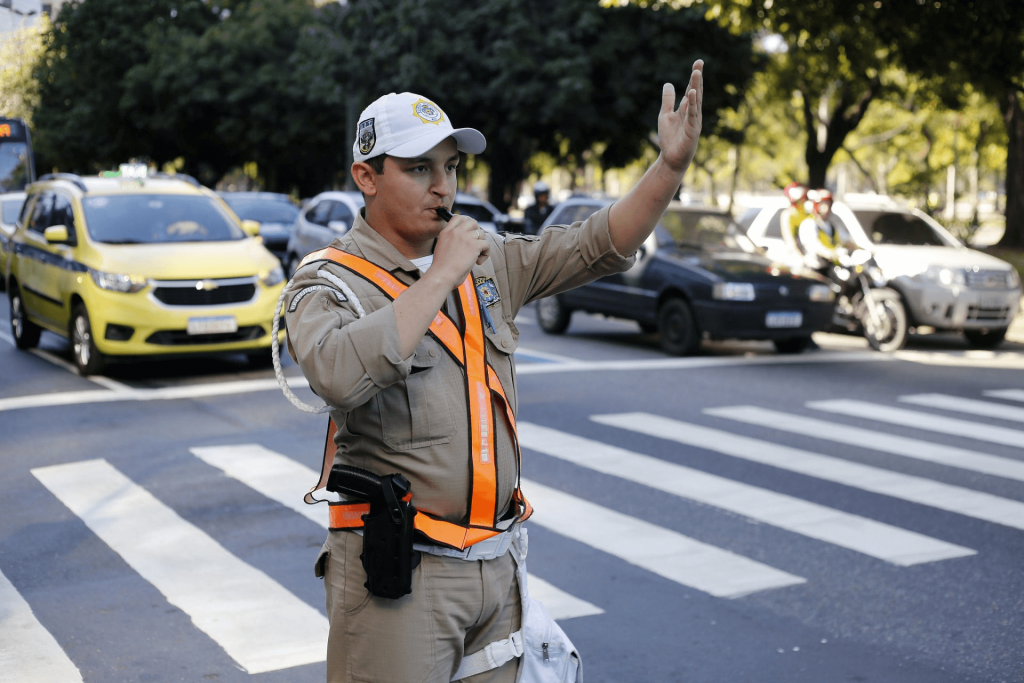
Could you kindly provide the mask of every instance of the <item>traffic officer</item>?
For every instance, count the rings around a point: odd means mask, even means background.
[[[550,203],[550,188],[544,181],[538,181],[533,185],[533,190],[535,202],[524,210],[524,223],[523,232],[526,234],[537,234],[544,222],[551,213],[554,207]]]
[[[658,127],[661,154],[634,189],[610,207],[573,226],[554,226],[538,236],[486,234],[469,216],[440,217],[453,206],[460,152],[478,154],[485,149],[484,135],[472,129],[455,129],[439,105],[412,93],[389,94],[373,102],[359,117],[351,174],[367,203],[348,233],[304,259],[282,301],[290,348],[312,389],[329,405],[333,432],[324,462],[355,466],[382,476],[400,472],[409,481],[417,533],[418,564],[411,574],[411,593],[395,599],[372,595],[367,586],[359,515],[345,513],[347,502],[331,506],[331,530],[316,563],[316,574],[324,579],[330,628],[326,678],[334,683],[358,681],[447,683],[454,679],[513,683],[520,663],[515,656],[485,672],[465,675],[467,663],[491,644],[510,643],[520,626],[522,607],[515,563],[501,542],[531,510],[519,489],[519,452],[515,437],[516,387],[513,357],[518,335],[514,319],[524,304],[626,269],[676,193],[695,152],[701,127],[703,62],[696,62],[678,109],[673,85],[664,85]]]
[[[792,254],[794,263],[804,261],[805,250],[798,238],[800,225],[810,216],[806,208],[808,188],[804,184],[793,182],[785,187],[784,193],[791,206],[784,210],[780,218],[780,229],[784,241]]]
[[[804,209],[808,216],[800,223],[798,237],[804,256],[806,266],[829,277],[832,266],[840,264],[840,256],[850,242],[850,237],[842,227],[838,226],[832,218],[833,196],[828,190],[821,189],[808,191]]]

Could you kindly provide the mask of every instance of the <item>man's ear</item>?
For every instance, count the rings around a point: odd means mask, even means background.
[[[377,174],[366,162],[354,162],[351,167],[351,173],[353,180],[360,191],[368,197],[376,195]]]

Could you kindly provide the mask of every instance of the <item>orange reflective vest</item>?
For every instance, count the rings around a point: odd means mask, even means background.
[[[438,312],[427,330],[465,370],[470,430],[472,482],[468,524],[462,525],[446,521],[419,510],[414,521],[415,529],[436,543],[461,550],[503,532],[497,526],[501,512],[498,508],[494,424],[499,414],[495,409],[496,400],[501,405],[511,431],[517,466],[516,485],[513,497],[520,522],[530,516],[532,509],[519,488],[521,466],[514,414],[496,373],[486,359],[484,328],[473,278],[471,273],[457,290],[465,327],[464,334],[445,312]],[[364,259],[334,248],[330,247],[306,255],[299,267],[318,261],[329,261],[369,281],[393,301],[408,287],[382,268]],[[330,502],[330,525],[331,530],[363,527],[362,515],[369,513],[369,504]],[[311,493],[326,486],[336,449],[333,439],[338,426],[330,419],[320,480],[306,495],[306,503],[318,502]]]

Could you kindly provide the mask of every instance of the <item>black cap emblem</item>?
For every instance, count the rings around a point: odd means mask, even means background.
[[[375,145],[376,139],[374,124],[374,118],[370,118],[359,122],[358,126],[357,137],[359,150],[364,155],[369,154]]]

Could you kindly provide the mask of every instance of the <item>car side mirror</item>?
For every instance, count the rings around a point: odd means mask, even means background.
[[[333,230],[339,233],[343,233],[347,231],[349,227],[346,221],[340,220],[333,220],[328,222],[328,227]]]
[[[260,231],[260,223],[257,221],[249,219],[241,220],[241,227],[246,234],[252,237],[258,236]]]
[[[69,241],[69,233],[68,228],[64,225],[56,225],[45,228],[43,235],[46,241],[51,244],[67,244]]]

